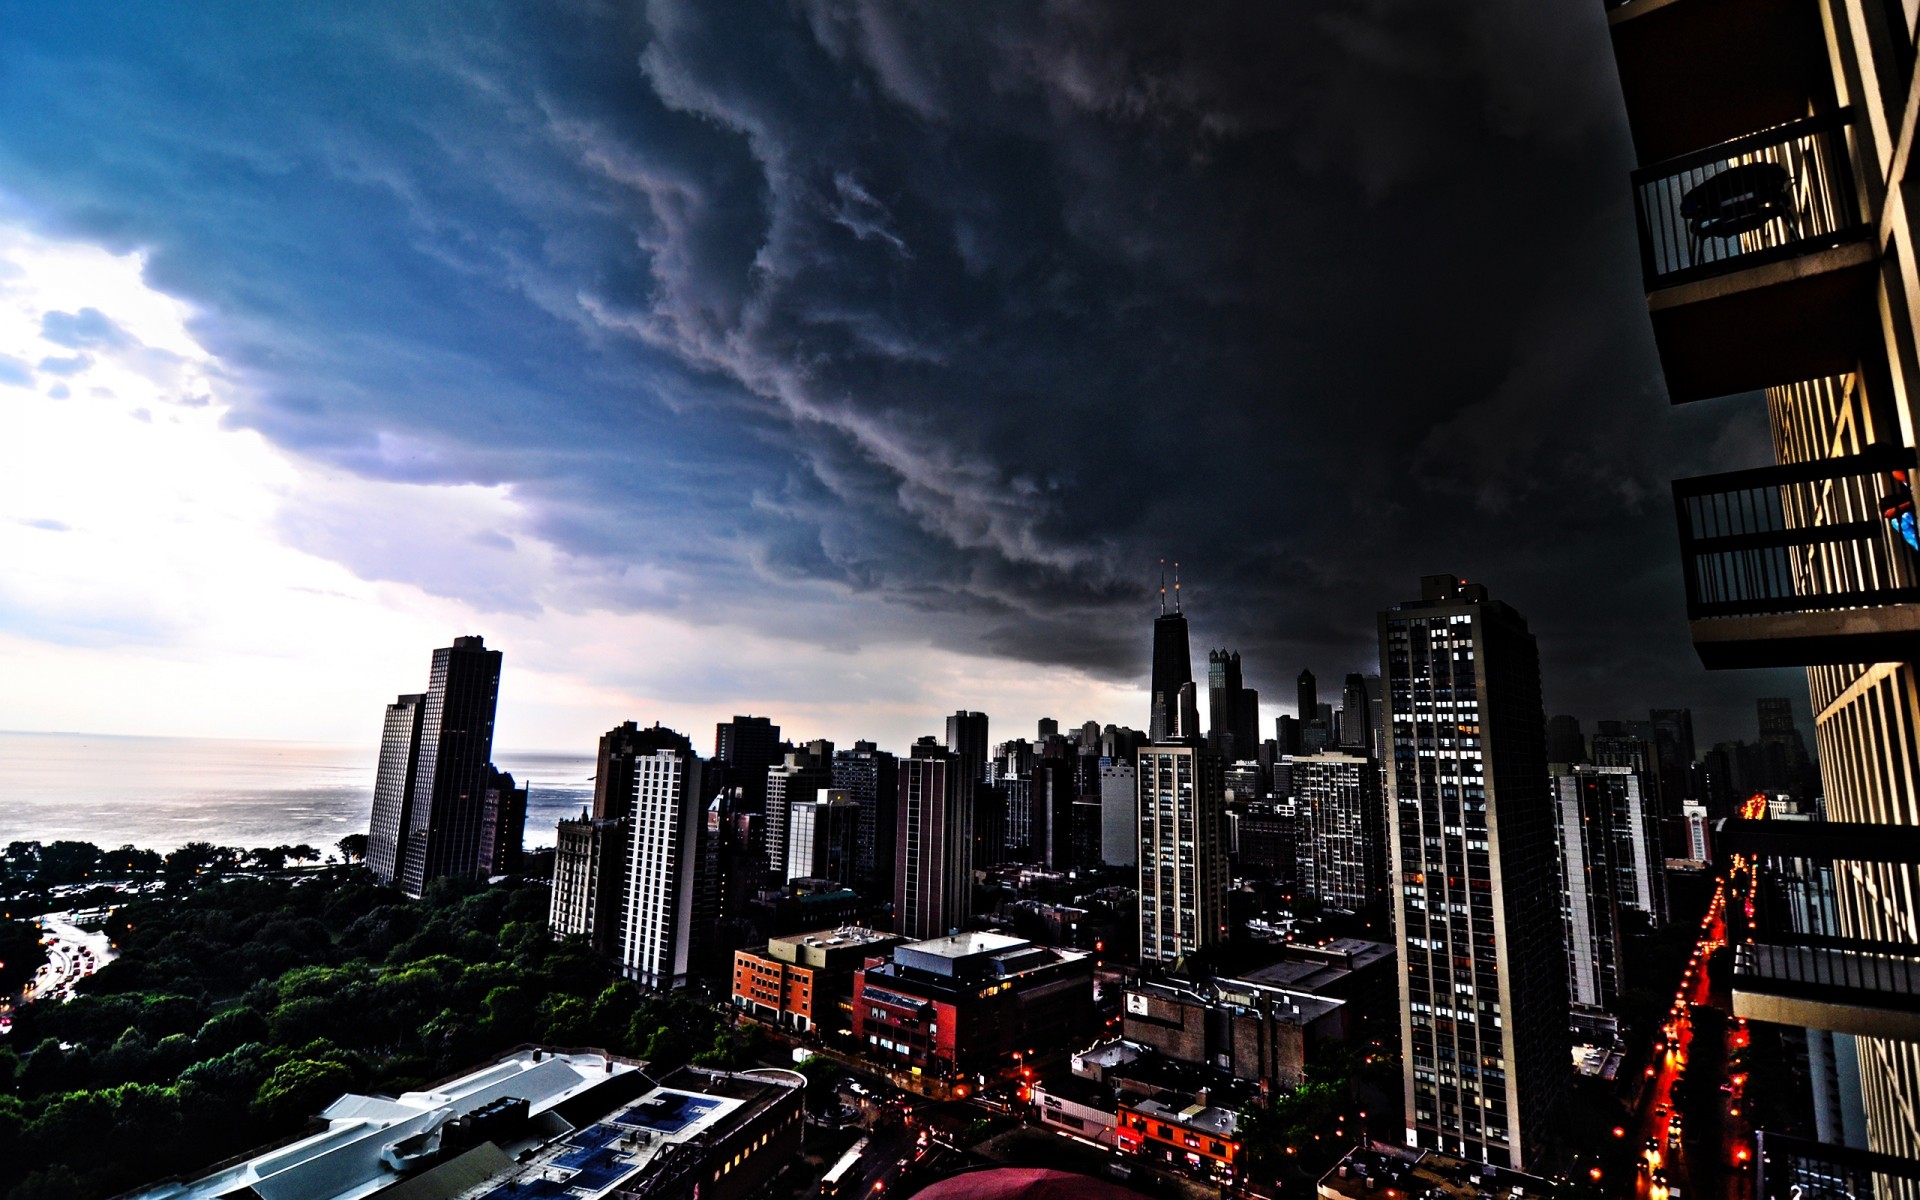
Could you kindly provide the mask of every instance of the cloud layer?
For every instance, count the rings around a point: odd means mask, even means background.
[[[222,364],[230,420],[325,468],[379,483],[513,489],[516,527],[474,527],[427,509],[374,533],[330,498],[290,496],[279,527],[291,546],[502,615],[637,613],[913,664],[922,648],[1128,682],[1143,672],[1153,562],[1181,558],[1198,636],[1243,650],[1253,682],[1275,696],[1302,662],[1330,674],[1366,665],[1373,613],[1437,570],[1483,579],[1529,614],[1546,650],[1549,703],[1597,717],[1686,702],[1744,731],[1755,692],[1800,692],[1791,675],[1709,680],[1686,647],[1666,479],[1764,459],[1763,413],[1742,401],[1668,412],[1640,301],[1625,178],[1630,158],[1598,6],[1368,0],[1276,5],[715,3],[393,3],[376,6],[131,5],[107,23],[40,5],[9,15],[12,63],[0,79],[0,216],[56,236],[147,254],[147,281],[194,307],[193,335]],[[44,329],[49,376],[120,344],[112,322],[80,308]],[[531,579],[518,543],[548,546]],[[36,368],[0,359],[0,385]]]

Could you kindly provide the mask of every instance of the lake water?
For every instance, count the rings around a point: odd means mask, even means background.
[[[110,847],[128,844],[165,851],[194,840],[243,847],[306,843],[327,851],[346,834],[367,832],[378,745],[341,746],[313,743],[0,732],[0,841],[76,839]],[[554,845],[556,822],[591,804],[594,756],[497,750],[496,765],[530,788],[525,840],[528,849]]]

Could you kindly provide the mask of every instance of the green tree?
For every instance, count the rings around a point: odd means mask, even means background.
[[[47,961],[47,952],[41,942],[41,933],[37,926],[29,922],[14,920],[0,920],[0,997],[9,996],[23,989]]]
[[[282,1063],[260,1087],[253,1101],[253,1111],[258,1115],[277,1124],[289,1124],[300,1118],[314,1116],[352,1087],[352,1070],[339,1061],[298,1058]]]

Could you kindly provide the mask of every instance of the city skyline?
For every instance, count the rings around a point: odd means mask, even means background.
[[[1551,709],[1597,716],[1650,700],[1695,711],[1710,742],[1786,677],[1706,675],[1687,648],[1665,482],[1764,446],[1764,425],[1712,405],[1667,412],[1634,274],[1631,219],[1608,190],[1631,158],[1599,11],[1373,14],[1345,24],[1280,13],[1132,19],[1069,7],[1048,21],[997,14],[967,29],[906,14],[778,15],[731,39],[706,11],[662,1],[642,15],[475,19],[450,41],[420,9],[344,24],[320,11],[242,21],[134,7],[108,30],[82,30],[54,10],[20,13],[0,144],[0,455],[0,649],[11,663],[0,728],[359,740],[386,661],[471,628],[514,648],[520,687],[502,696],[502,724],[524,745],[564,747],[635,711],[693,728],[737,710],[775,710],[828,736],[912,737],[908,712],[1089,713],[1118,720],[1146,673],[1130,629],[1158,558],[1181,558],[1196,645],[1234,647],[1268,695],[1302,662],[1334,680],[1367,666],[1365,617],[1407,570],[1461,569],[1538,615]],[[1448,513],[1416,546],[1383,517],[1410,510]],[[899,715],[899,727],[854,727],[861,709]]]

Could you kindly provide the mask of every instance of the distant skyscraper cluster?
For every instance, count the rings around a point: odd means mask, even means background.
[[[1761,700],[1755,742],[1722,743],[1700,756],[1686,709],[1653,709],[1643,721],[1544,715],[1539,654],[1526,619],[1483,587],[1445,574],[1420,580],[1420,594],[1376,614],[1378,674],[1351,670],[1327,702],[1310,668],[1295,675],[1295,708],[1262,739],[1258,699],[1235,649],[1208,652],[1204,725],[1177,572],[1153,615],[1146,729],[1041,718],[1032,735],[994,740],[988,714],[960,708],[898,756],[867,742],[791,741],[770,718],[742,714],[717,725],[709,758],[679,731],[627,720],[599,738],[593,805],[557,827],[549,921],[556,935],[583,937],[640,986],[669,991],[731,971],[739,1010],[804,1033],[837,1026],[878,1062],[952,1073],[960,1062],[1022,1061],[1015,1027],[1097,1038],[1080,990],[1091,951],[1131,964],[1123,1044],[1099,1054],[1168,1056],[1220,1079],[1185,1094],[1183,1111],[1203,1112],[1247,1082],[1296,1087],[1315,1038],[1361,1039],[1399,1058],[1406,1144],[1512,1170],[1550,1170],[1574,1062],[1615,1062],[1626,1044],[1638,953],[1669,921],[1675,878],[1706,870],[1716,821],[1756,784],[1783,815],[1810,816],[1818,788],[1789,703]],[[368,858],[375,874],[416,894],[435,877],[501,874],[517,855],[526,794],[488,764],[501,658],[474,637],[435,652],[428,690],[390,705],[382,742]],[[1280,962],[1242,977],[1219,975],[1217,963],[1263,942]],[[1842,1082],[1853,1049],[1836,1034],[1815,1046]],[[996,983],[958,989],[946,972],[1004,972],[1008,1001]],[[950,1042],[957,1026],[997,1029],[988,1052]],[[1072,991],[1048,1001],[1064,960]]]

